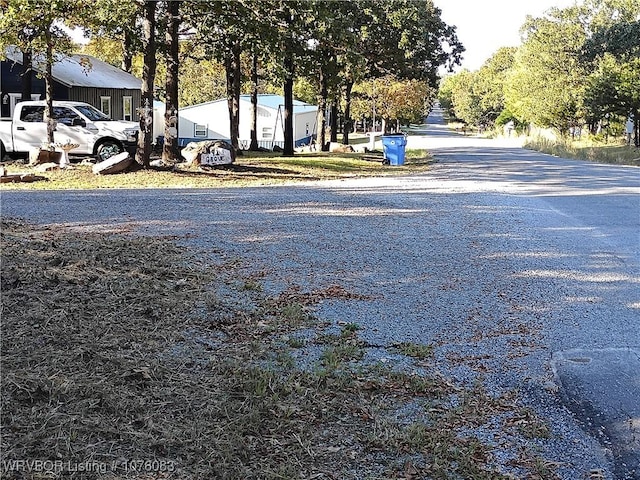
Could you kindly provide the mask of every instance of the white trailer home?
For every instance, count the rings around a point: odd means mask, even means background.
[[[178,116],[180,145],[185,145],[192,141],[199,141],[211,139],[230,140],[230,126],[227,99],[223,99],[191,106],[180,108]],[[257,117],[257,131],[259,146],[263,148],[271,149],[275,146],[284,147],[284,97],[279,95],[263,94],[258,96]],[[309,145],[316,138],[316,121],[317,107],[294,99],[293,123],[294,135],[294,146]],[[241,148],[246,149],[250,144],[251,102],[250,95],[240,95],[240,106],[239,144]]]

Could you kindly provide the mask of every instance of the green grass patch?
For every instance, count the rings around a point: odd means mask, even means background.
[[[433,346],[429,345],[425,345],[417,343],[411,342],[400,342],[402,343],[395,344],[394,347],[398,352],[410,357],[418,359],[424,359],[429,358],[433,356]]]
[[[292,302],[282,305],[279,310],[278,316],[286,321],[290,325],[300,325],[309,320],[310,316],[305,307],[301,304],[297,302]]]
[[[307,341],[303,338],[297,337],[289,337],[287,340],[287,345],[292,348],[294,349],[298,349],[302,348],[306,345]]]
[[[257,292],[262,291],[262,287],[261,283],[255,280],[251,279],[246,279],[243,283],[241,289],[245,291],[255,291]]]
[[[334,370],[342,366],[345,362],[349,362],[361,359],[363,357],[364,353],[363,349],[357,344],[346,344],[331,345],[325,349],[321,356],[321,361],[323,366],[331,370]]]
[[[349,335],[353,334],[362,328],[359,325],[355,323],[347,323],[347,324],[343,326],[341,331],[343,336],[344,335]]]

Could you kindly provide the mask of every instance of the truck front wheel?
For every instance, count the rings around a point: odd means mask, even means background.
[[[122,153],[124,149],[121,143],[115,140],[105,140],[99,144],[96,150],[96,154],[99,162],[103,161],[117,154]]]

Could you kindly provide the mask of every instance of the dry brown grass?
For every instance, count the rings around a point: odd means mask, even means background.
[[[541,137],[528,139],[524,147],[564,158],[569,158],[616,165],[623,165],[640,166],[640,149],[631,145],[622,144],[618,142],[614,143],[608,143],[598,142],[590,139],[584,140],[560,140],[554,141]]]
[[[528,422],[538,422],[529,411],[524,417],[511,396],[493,397],[479,388],[464,391],[437,374],[415,375],[358,362],[366,343],[358,338],[359,326],[347,324],[340,335],[326,335],[308,307],[327,298],[364,300],[363,296],[335,285],[311,293],[294,288],[275,298],[263,298],[259,288],[238,292],[253,300],[253,308],[241,307],[217,294],[214,285],[237,285],[238,274],[231,265],[206,266],[167,239],[76,233],[59,228],[44,228],[4,219],[2,226],[2,310],[1,387],[2,423],[0,475],[4,478],[161,479],[231,479],[504,478],[492,456],[492,448],[470,433],[472,428],[488,425],[495,416],[520,415],[504,428],[513,435]],[[303,345],[286,343],[301,329],[316,331],[308,346],[331,353],[306,365],[297,365],[291,356]],[[44,461],[61,469],[29,471],[12,461]],[[513,459],[518,468],[534,464],[530,457]],[[90,472],[69,472],[80,465]]]

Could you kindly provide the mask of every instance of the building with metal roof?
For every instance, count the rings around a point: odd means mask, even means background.
[[[141,80],[129,73],[89,55],[75,54],[66,56],[57,55],[52,68],[54,100],[66,100],[79,101],[91,104],[114,119],[137,120],[136,110],[140,105]],[[4,51],[5,60],[0,61],[0,117],[11,117],[15,104],[20,101],[25,77],[22,52],[17,47],[9,47]],[[42,77],[45,67],[43,55],[36,55],[32,61],[32,69],[29,73],[31,80],[31,99],[44,99],[45,87]]]

